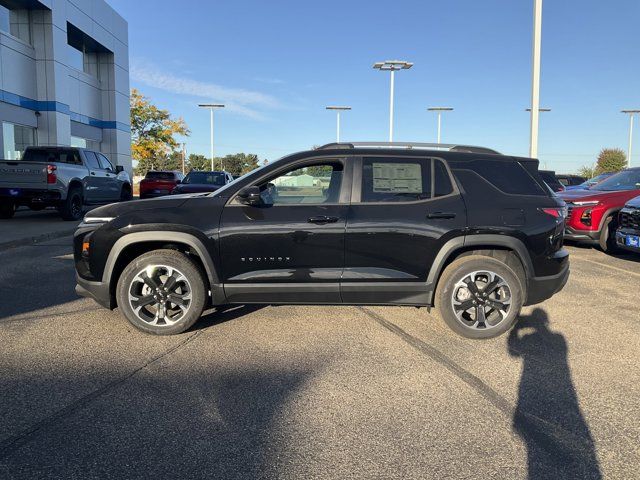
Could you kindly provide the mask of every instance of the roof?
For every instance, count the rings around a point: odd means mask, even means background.
[[[479,146],[456,144],[426,143],[416,142],[333,142],[316,148],[316,150],[348,149],[365,148],[372,148],[402,150],[425,150],[446,151],[474,153],[491,154],[502,155],[498,152],[490,148]]]

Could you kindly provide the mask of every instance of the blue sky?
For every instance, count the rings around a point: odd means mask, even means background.
[[[389,75],[372,69],[374,61],[397,59],[413,61],[413,69],[396,74],[395,141],[436,141],[436,116],[425,109],[433,105],[449,105],[456,110],[443,118],[443,142],[484,145],[509,154],[526,155],[528,151],[528,115],[524,110],[530,102],[532,0],[314,1],[223,1],[107,0],[129,23],[131,83],[160,106],[185,119],[192,133],[186,140],[188,153],[209,153],[209,114],[195,105],[209,100],[228,104],[229,108],[216,112],[216,155],[245,151],[272,160],[285,154],[335,140],[335,115],[323,109],[327,104],[350,104],[354,109],[342,116],[342,140],[387,140]],[[539,156],[543,164],[560,172],[572,171],[584,164],[592,164],[602,147],[627,147],[628,118],[619,112],[623,108],[640,108],[640,39],[637,28],[640,17],[640,0],[545,0],[543,14],[541,106],[554,109],[541,115]],[[632,164],[640,165],[640,124],[638,139]]]

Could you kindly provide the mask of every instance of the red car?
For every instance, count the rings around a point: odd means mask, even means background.
[[[565,191],[558,194],[567,203],[568,211],[564,239],[598,245],[605,251],[612,251],[616,249],[615,231],[617,227],[618,213],[629,200],[640,195],[640,168],[631,168],[618,173],[587,189]]]
[[[184,176],[181,172],[175,171],[149,171],[140,183],[140,193],[139,195],[141,199],[161,196],[170,194],[175,187],[182,182]]]

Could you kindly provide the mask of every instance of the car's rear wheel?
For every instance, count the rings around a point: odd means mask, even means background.
[[[188,329],[200,318],[206,302],[205,280],[197,265],[184,254],[173,250],[163,249],[146,253],[135,259],[125,268],[119,279],[116,292],[118,307],[133,326],[144,332],[159,335],[168,335],[181,333]]]
[[[468,255],[460,258],[451,263],[444,271],[439,281],[436,297],[436,307],[441,318],[454,332],[466,338],[479,339],[494,338],[509,330],[516,321],[524,300],[523,280],[519,278],[512,268],[497,259],[480,255]]]
[[[83,212],[83,200],[81,187],[73,187],[68,191],[67,198],[62,203],[59,208],[60,215],[64,220],[75,221],[79,220],[82,216]]]
[[[16,209],[15,203],[11,201],[1,201],[0,204],[0,219],[8,219],[13,217],[15,213]]]

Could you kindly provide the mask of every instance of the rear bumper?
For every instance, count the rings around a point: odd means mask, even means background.
[[[563,289],[568,280],[570,271],[568,261],[559,273],[551,276],[539,277],[534,277],[529,279],[527,300],[524,305],[533,305],[541,302],[551,297]]]
[[[18,205],[28,205],[32,204],[47,205],[54,205],[60,202],[62,195],[59,190],[35,189],[16,187],[2,187],[0,190],[0,200],[5,201],[10,201]]]
[[[109,309],[115,309],[115,303],[110,292],[109,285],[102,282],[89,281],[76,274],[76,280],[77,284],[75,288],[76,293],[80,296],[93,299],[102,306]]]

